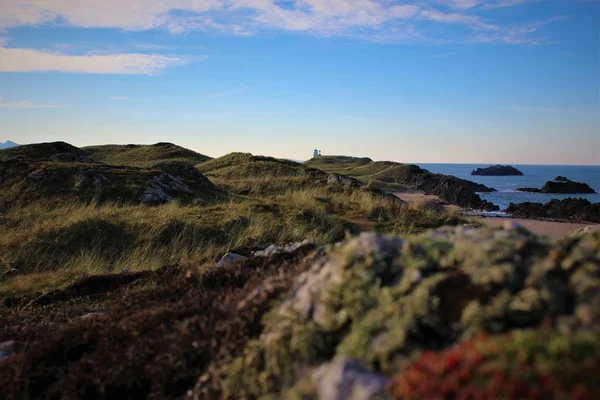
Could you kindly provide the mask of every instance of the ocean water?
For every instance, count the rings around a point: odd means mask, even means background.
[[[526,165],[511,165],[524,173],[524,176],[471,176],[470,174],[474,169],[491,165],[471,164],[418,164],[419,166],[432,172],[445,174],[483,184],[496,189],[496,193],[480,193],[480,197],[497,205],[503,210],[511,203],[533,202],[546,203],[553,199],[561,199],[571,197],[578,197],[587,199],[592,202],[600,202],[600,194],[589,194],[567,195],[517,192],[514,189],[521,187],[529,187],[540,188],[547,182],[558,176],[563,176],[573,181],[586,183],[593,188],[596,192],[600,193],[600,166]]]

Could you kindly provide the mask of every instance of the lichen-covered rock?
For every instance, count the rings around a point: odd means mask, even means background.
[[[230,267],[238,263],[248,260],[248,257],[233,253],[226,253],[216,264],[217,267]]]
[[[372,372],[359,363],[346,357],[338,357],[331,362],[324,364],[316,369],[313,373],[311,379],[319,399],[336,400],[377,400],[385,398],[388,381],[386,377]]]
[[[565,334],[595,331],[600,325],[600,233],[568,238],[555,245],[518,227],[508,227],[500,230],[479,230],[470,228],[440,229],[415,237],[402,238],[365,234],[329,249],[327,254],[296,280],[294,287],[266,317],[264,330],[260,338],[249,343],[243,355],[224,367],[224,395],[233,398],[254,398],[269,395],[275,398],[296,387],[305,389],[307,373],[337,357],[349,357],[372,371],[389,377],[401,370],[417,351],[444,349],[485,332],[496,334],[548,324]]]
[[[170,201],[179,194],[189,194],[193,193],[192,189],[178,178],[168,173],[163,173],[152,178],[149,186],[144,190],[139,199],[142,204],[151,205],[163,204]]]
[[[152,168],[161,170],[180,179],[194,181],[198,185],[205,185],[203,186],[214,188],[214,185],[192,164],[188,162],[176,161],[165,161],[154,164]]]
[[[336,174],[330,174],[327,179],[327,184],[330,185],[343,185],[347,186],[358,187],[363,185],[363,183],[356,179],[344,175]]]

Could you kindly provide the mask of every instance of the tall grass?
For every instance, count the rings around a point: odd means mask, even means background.
[[[154,270],[166,265],[197,264],[215,261],[227,251],[247,252],[273,244],[280,244],[312,238],[320,244],[328,244],[340,240],[348,233],[357,233],[361,228],[351,221],[358,218],[368,221],[377,230],[385,232],[415,233],[427,228],[461,221],[448,215],[423,208],[417,209],[366,189],[335,187],[303,187],[303,178],[292,177],[288,178],[228,182],[239,191],[247,191],[250,195],[233,197],[228,202],[207,206],[182,205],[175,202],[156,207],[138,205],[94,204],[42,201],[11,209],[2,217],[3,225],[0,231],[0,295],[62,286],[84,276],[129,271]]]

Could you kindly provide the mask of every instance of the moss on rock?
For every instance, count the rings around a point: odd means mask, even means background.
[[[323,258],[297,279],[294,287],[276,308],[265,318],[263,334],[247,346],[245,353],[223,369],[225,397],[234,398],[254,398],[279,395],[300,384],[306,392],[306,374],[338,356],[346,356],[373,371],[391,377],[419,351],[444,349],[485,332],[502,333],[524,328],[535,328],[546,322],[567,334],[597,330],[600,312],[600,233],[577,236],[556,245],[520,229],[482,230],[467,228],[449,228],[429,232],[418,237],[400,238],[366,234],[329,248]]]

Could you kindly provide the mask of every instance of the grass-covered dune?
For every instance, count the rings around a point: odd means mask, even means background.
[[[183,161],[158,160],[150,167],[118,165],[90,160],[87,152],[62,142],[26,146],[0,152],[0,238],[0,295],[24,295],[65,286],[87,276],[158,269],[164,265],[200,264],[217,260],[229,250],[245,254],[258,248],[311,238],[322,244],[332,243],[365,230],[396,233],[415,233],[441,225],[464,223],[463,219],[443,212],[405,204],[395,198],[375,189],[328,184],[326,173],[286,160],[235,153],[193,166]]]
[[[85,147],[81,149],[93,160],[118,165],[145,166],[144,167],[150,166],[160,161],[183,161],[195,164],[207,161],[211,159],[210,157],[176,145],[171,143],[162,142],[151,145],[138,145],[134,144],[124,145],[105,145]]]
[[[308,167],[320,169],[327,172],[344,174],[370,183],[370,185],[390,191],[403,191],[406,187],[422,191],[427,194],[437,195],[446,202],[467,208],[490,211],[498,211],[499,207],[485,200],[481,199],[477,192],[491,192],[495,190],[467,180],[445,175],[432,173],[415,165],[384,161],[373,161],[367,158],[358,158],[343,156],[319,156],[303,163]]]
[[[75,200],[86,202],[104,203],[108,202],[130,204],[161,204],[176,199],[182,202],[199,202],[208,203],[226,197],[224,192],[218,189],[190,163],[170,159],[160,160],[147,167],[136,167],[128,165],[118,165],[95,161],[83,150],[63,142],[55,142],[22,146],[0,151],[0,209],[38,201],[56,200],[69,202]]]

